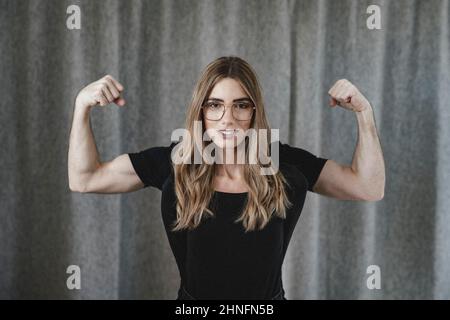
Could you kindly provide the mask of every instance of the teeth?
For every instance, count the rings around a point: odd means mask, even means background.
[[[236,131],[234,130],[219,130],[222,132],[228,134],[233,133]]]
[[[231,136],[232,135],[237,131],[233,129],[228,129],[226,130],[219,130],[222,134]]]

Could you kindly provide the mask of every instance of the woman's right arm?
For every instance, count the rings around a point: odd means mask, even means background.
[[[101,162],[99,156],[92,131],[89,117],[91,108],[97,105],[105,106],[113,102],[119,106],[125,105],[125,100],[120,96],[123,90],[123,86],[111,76],[108,75],[84,87],[77,96],[74,107],[72,127],[70,134],[68,157],[68,174],[70,190],[75,192],[90,193],[121,193],[135,191],[145,186],[137,175],[133,167],[128,154],[122,154],[110,161],[105,162]]]

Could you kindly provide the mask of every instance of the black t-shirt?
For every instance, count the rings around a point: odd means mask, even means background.
[[[174,191],[174,179],[171,158],[171,152],[176,143],[169,146],[153,147],[134,153],[129,153],[129,157],[136,172],[146,187],[152,186],[162,191],[161,204],[162,217],[170,245],[180,272],[181,284],[195,299],[270,299],[283,289],[281,270],[283,261],[292,235],[304,204],[307,191],[311,191],[327,159],[318,157],[303,149],[290,146],[279,142],[279,168],[290,185],[286,190],[289,199],[293,205],[286,212],[286,220],[273,216],[264,229],[245,233],[242,222],[234,223],[235,219],[239,216],[245,205],[247,193],[227,193],[215,191],[210,205],[216,217],[204,219],[196,229],[172,232],[171,227],[176,218],[176,195]]]

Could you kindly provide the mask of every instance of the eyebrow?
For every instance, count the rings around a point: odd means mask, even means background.
[[[241,97],[243,98],[234,99],[233,102],[247,101],[251,101],[251,99],[246,97]],[[217,101],[224,102],[224,100],[218,98],[210,97],[212,98],[208,98],[207,101]]]

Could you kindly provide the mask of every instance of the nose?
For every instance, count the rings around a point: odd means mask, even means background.
[[[221,120],[223,126],[228,125],[234,123],[234,118],[232,112],[232,107],[227,107],[226,106],[225,111]]]

